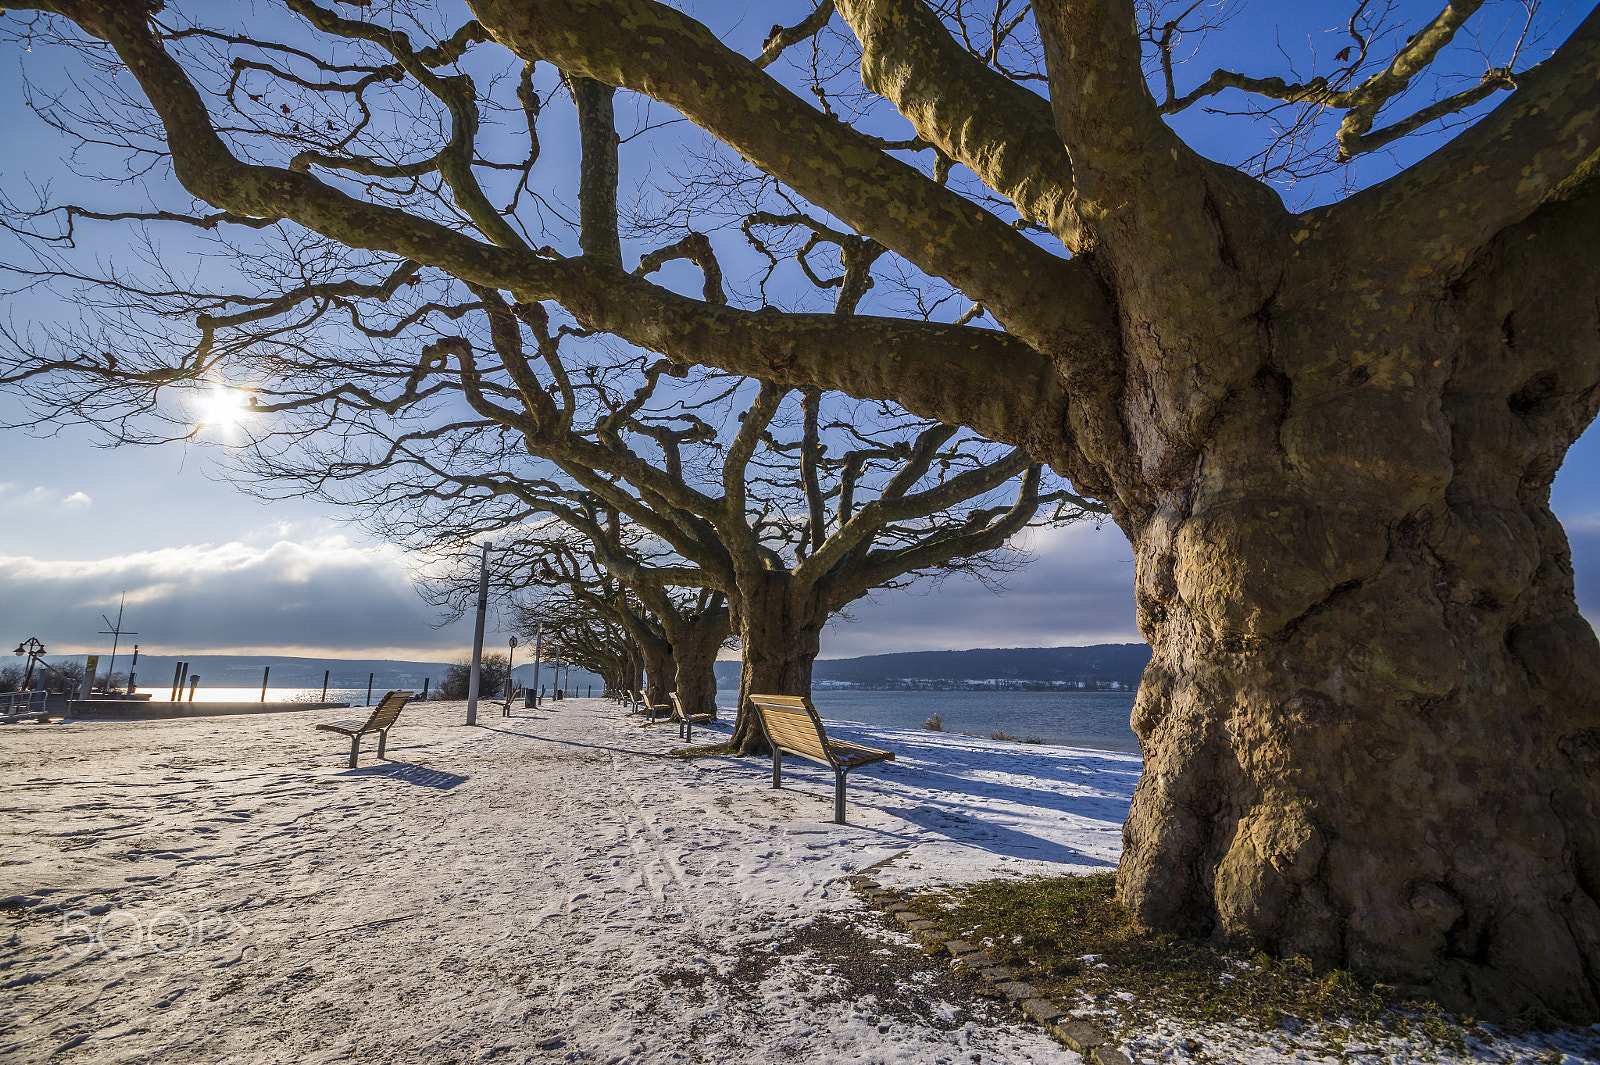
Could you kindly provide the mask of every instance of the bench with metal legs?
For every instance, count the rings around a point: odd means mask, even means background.
[[[678,724],[679,738],[687,742],[692,739],[692,727],[696,724],[706,725],[716,720],[715,714],[690,714],[685,711],[678,694],[674,692],[670,697],[672,705],[671,719]]]
[[[846,775],[850,770],[874,762],[895,760],[893,752],[828,738],[820,719],[808,697],[752,694],[749,700],[757,707],[773,758],[773,789],[781,789],[782,752],[787,752],[830,767],[835,773],[834,822],[846,824],[845,809]]]
[[[327,731],[349,736],[351,744],[348,768],[356,768],[360,742],[364,735],[376,732],[380,738],[376,756],[380,759],[384,758],[388,731],[392,726],[406,703],[415,694],[410,691],[391,691],[385,695],[366,721],[349,720],[315,725],[316,730]]]

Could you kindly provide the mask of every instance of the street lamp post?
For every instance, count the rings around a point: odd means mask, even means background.
[[[515,651],[518,645],[518,638],[514,635],[509,638],[508,669],[505,685],[505,700],[502,710],[503,716],[510,716],[511,704],[515,687],[514,682],[514,659]]]
[[[474,641],[469,678],[467,717],[466,723],[470,726],[476,724],[483,642],[485,631],[488,591],[488,562],[490,545],[485,542],[482,546]]]
[[[20,643],[13,653],[18,656],[27,655],[27,664],[23,686],[23,690],[29,690],[31,683],[31,676],[35,663],[41,660],[46,651],[44,645],[35,637],[31,637]]]
[[[533,693],[530,700],[525,700],[525,706],[537,706],[538,702],[539,678],[542,652],[542,620],[537,625],[536,634],[534,668],[532,683],[529,691]]]

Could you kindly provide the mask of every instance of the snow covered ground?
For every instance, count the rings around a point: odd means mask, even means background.
[[[841,878],[866,869],[888,887],[1112,867],[1139,762],[1132,756],[893,729],[839,728],[841,737],[897,750],[898,760],[851,774],[849,827],[830,825],[832,773],[791,759],[777,793],[762,761],[666,756],[677,744],[672,725],[645,726],[598,698],[503,717],[491,704],[468,729],[460,702],[408,706],[381,763],[367,749],[358,770],[345,769],[346,740],[310,729],[326,712],[165,721],[14,726],[0,732],[0,896],[8,896],[0,968],[0,1060],[7,1062],[869,1062],[1072,1062],[1080,1059],[920,951],[862,904]],[[1241,1043],[1238,1032],[1166,1026],[1124,1046],[1138,1061],[1181,1060],[1214,1046],[1213,1061],[1332,1060],[1287,1037]],[[1562,1052],[1508,1041],[1473,1048],[1471,1061],[1563,1061]],[[1436,1048],[1395,1044],[1354,1060],[1444,1061]],[[1566,1061],[1590,1060],[1569,1040]]]

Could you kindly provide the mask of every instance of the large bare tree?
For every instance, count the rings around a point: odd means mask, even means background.
[[[948,0],[834,0],[740,50],[675,7],[652,0],[475,0],[455,26],[410,22],[423,5],[368,4],[345,15],[305,0],[284,0],[301,25],[265,15],[211,31],[126,0],[34,0],[77,24],[95,61],[129,75],[160,126],[129,119],[99,141],[130,145],[145,166],[167,151],[179,182],[213,214],[163,207],[205,225],[303,227],[330,243],[562,309],[578,323],[686,363],[877,399],[1026,448],[1107,506],[1136,549],[1139,624],[1155,650],[1133,716],[1148,764],[1125,832],[1119,894],[1144,925],[1301,955],[1499,1016],[1532,1008],[1592,1020],[1600,1010],[1600,649],[1575,605],[1568,544],[1547,503],[1551,478],[1600,403],[1600,177],[1600,14],[1587,13],[1548,55],[1493,59],[1470,84],[1424,89],[1432,65],[1470,35],[1480,2],[1447,2],[1405,25],[1374,29],[1359,2],[1331,75],[1285,78],[1270,70],[1221,70],[1202,79],[1173,62],[1190,6],[1140,22],[1133,0],[1037,0],[1029,10]],[[629,216],[643,227],[743,210],[794,213],[875,241],[909,278],[904,299],[845,316],[765,305],[756,288],[724,299],[706,223],[675,246],[706,272],[703,289],[654,261],[629,270],[618,239],[613,89],[691,122],[711,144],[662,210]],[[1217,162],[1177,133],[1186,107],[1242,99],[1274,122],[1267,161],[1315,171],[1450,121],[1452,135],[1348,195],[1293,209],[1253,172]],[[529,189],[538,152],[487,141],[484,101],[502,69],[532,127],[540,105],[535,72],[554,67],[573,85],[584,153],[577,238],[544,238],[559,212]],[[373,119],[372,96],[416,99],[411,129]],[[942,314],[939,287],[960,292],[983,316]],[[1325,157],[1297,155],[1310,134],[1333,128]],[[116,375],[84,351],[56,362]],[[131,202],[70,218],[144,212]]]

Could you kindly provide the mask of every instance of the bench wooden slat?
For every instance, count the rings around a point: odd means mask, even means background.
[[[845,823],[845,793],[846,775],[850,769],[873,762],[895,760],[893,752],[828,738],[823,725],[808,697],[753,694],[748,699],[758,710],[773,756],[773,788],[781,788],[781,754],[785,751],[828,766],[835,771],[835,823]]]
[[[360,741],[365,734],[376,732],[379,736],[378,757],[384,756],[388,731],[394,724],[405,705],[415,694],[410,691],[392,691],[385,694],[366,721],[349,720],[318,724],[315,729],[349,736],[352,742],[348,768],[356,768]]]
[[[688,741],[692,739],[692,728],[694,724],[708,724],[715,721],[715,714],[690,714],[685,712],[677,691],[670,694],[672,720],[679,724],[679,738]]]
[[[842,762],[855,766],[875,761],[893,759],[893,752],[886,751],[844,741],[829,739],[830,752]]]

